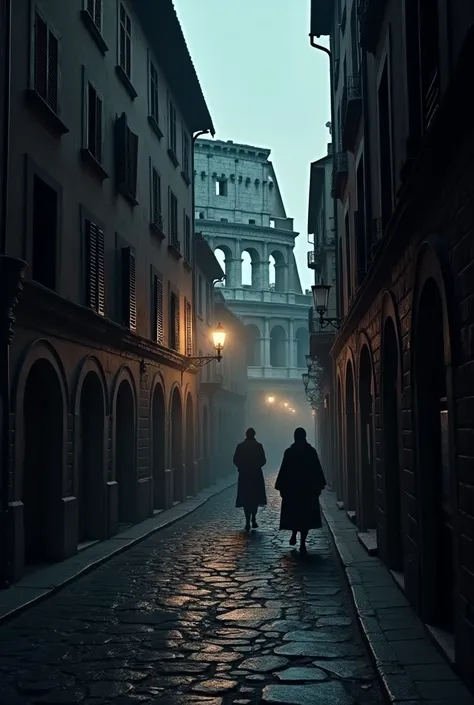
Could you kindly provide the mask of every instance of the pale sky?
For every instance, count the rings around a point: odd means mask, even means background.
[[[307,241],[307,217],[310,162],[324,156],[330,136],[325,124],[330,118],[328,55],[309,47],[309,0],[173,0],[215,126],[217,139],[228,140],[269,148],[288,217],[294,217],[296,231],[300,233],[295,250],[303,288],[309,288],[314,281],[312,273],[306,266],[306,252],[311,248]]]

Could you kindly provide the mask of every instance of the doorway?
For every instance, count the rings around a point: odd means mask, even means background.
[[[135,419],[133,395],[130,384],[127,380],[122,380],[117,394],[116,407],[116,453],[115,457],[116,471],[116,478],[118,485],[118,507],[119,523],[133,523],[136,517],[135,506],[135,474],[136,470],[135,451]]]
[[[361,352],[359,368],[359,397],[360,419],[360,452],[362,493],[361,491],[362,513],[361,522],[363,530],[375,528],[376,523],[374,458],[373,453],[373,384],[372,367],[368,348],[365,344]]]
[[[80,443],[77,485],[78,515],[78,543],[87,541],[102,538],[105,503],[104,502],[104,423],[105,412],[102,387],[98,377],[94,372],[89,372],[86,376],[82,385],[80,407]]]
[[[347,362],[346,377],[346,479],[346,491],[344,501],[346,509],[350,511],[354,511],[356,506],[356,471],[357,467],[356,456],[355,408],[354,380],[353,367],[351,361]]]
[[[173,498],[174,502],[181,502],[184,498],[183,452],[182,406],[180,394],[177,388],[175,388],[172,395],[171,414],[171,464],[173,476]]]
[[[153,506],[156,510],[165,508],[166,504],[165,471],[165,400],[162,385],[156,384],[153,394],[152,407],[152,464],[153,486]]]
[[[188,393],[186,405],[186,492],[187,496],[194,496],[196,492],[194,472],[195,452],[195,441],[194,418],[193,402],[191,394]]]

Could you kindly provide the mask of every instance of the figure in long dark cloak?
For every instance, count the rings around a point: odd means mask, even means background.
[[[258,528],[256,518],[258,508],[267,505],[265,485],[262,469],[266,463],[265,453],[262,445],[255,438],[256,434],[254,429],[249,428],[246,433],[246,439],[237,445],[234,455],[233,461],[239,471],[236,507],[244,509],[246,522],[245,530],[250,531],[250,521],[253,529]]]
[[[309,530],[322,527],[319,497],[326,484],[321,464],[316,449],[306,441],[306,431],[302,428],[297,428],[294,434],[295,443],[285,451],[275,488],[280,492],[282,499],[280,522],[280,530],[291,530],[290,545],[296,545],[298,531],[301,537],[300,552],[307,553],[306,541]]]

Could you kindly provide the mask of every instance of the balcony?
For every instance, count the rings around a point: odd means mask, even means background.
[[[387,3],[387,0],[358,0],[358,11],[360,30],[360,46],[371,54],[375,53],[380,35],[380,31]]]
[[[316,270],[321,270],[324,264],[325,255],[323,247],[316,247],[315,249],[307,253],[307,265],[309,269]]]
[[[348,159],[347,152],[340,152],[335,155],[335,162],[333,170],[332,185],[332,194],[333,198],[338,198],[342,200],[344,189],[347,183],[348,175]]]
[[[348,77],[347,85],[344,88],[342,100],[342,145],[345,150],[352,151],[354,147],[358,132],[362,113],[362,99],[361,80],[360,73]]]

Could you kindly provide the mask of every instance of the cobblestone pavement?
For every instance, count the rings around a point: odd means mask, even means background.
[[[243,515],[234,508],[235,489],[228,490],[182,521],[156,534],[0,628],[0,705],[61,705],[70,703],[128,705],[139,703],[162,705],[249,705],[253,703],[308,705],[371,705],[383,702],[379,687],[357,631],[340,568],[331,547],[326,529],[311,533],[307,558],[289,548],[287,532],[278,532],[279,497],[272,489],[274,474],[267,478],[270,505],[258,515],[260,528],[247,536],[243,531]]]

